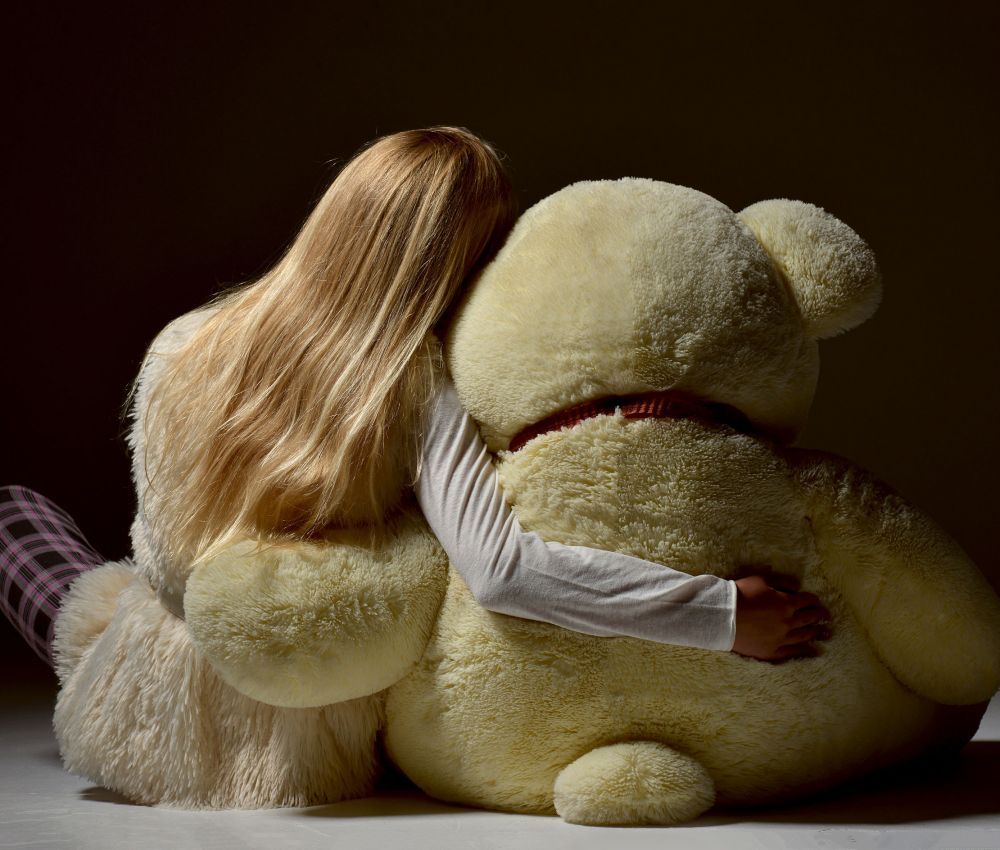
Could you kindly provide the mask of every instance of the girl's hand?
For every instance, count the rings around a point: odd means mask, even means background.
[[[738,591],[736,619],[736,637],[732,650],[738,654],[766,661],[775,661],[816,654],[809,641],[830,637],[829,629],[824,626],[832,617],[815,594],[791,590],[785,591],[772,586],[782,581],[778,576],[751,575],[735,581]]]

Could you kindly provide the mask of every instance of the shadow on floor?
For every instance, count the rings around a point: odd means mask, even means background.
[[[418,790],[391,792],[385,791],[376,796],[295,810],[294,815],[299,816],[326,818],[381,818],[395,816],[430,815],[446,815],[479,810],[471,808],[439,801],[428,797]]]
[[[795,803],[748,808],[730,807],[716,809],[699,820],[698,824],[711,825],[734,823],[846,824],[896,825],[1000,813],[1000,741],[973,741],[965,746],[958,757],[941,761],[915,762],[892,766]]]
[[[80,799],[93,802],[97,802],[108,803],[127,806],[144,806],[145,804],[137,803],[118,793],[100,786],[92,786],[80,791]]]
[[[892,766],[796,802],[748,807],[719,807],[685,826],[695,827],[740,824],[832,824],[901,825],[1000,814],[1000,741],[982,740],[969,742],[955,758],[911,762]],[[286,811],[290,816],[349,818],[453,814],[476,809],[430,799],[394,768],[388,767],[380,780],[374,796]],[[82,800],[120,805],[137,805],[124,796],[99,786],[91,786],[79,792]],[[36,755],[43,761],[61,765],[57,750],[47,748]]]
[[[958,757],[926,762],[918,761],[889,767],[794,803],[785,803],[768,806],[718,808],[685,826],[690,827],[748,824],[898,825],[1000,814],[1000,741],[973,741],[966,745]],[[409,815],[439,815],[473,810],[467,807],[440,802],[427,797],[403,778],[392,776],[380,783],[378,796],[297,810],[295,816],[343,818]]]

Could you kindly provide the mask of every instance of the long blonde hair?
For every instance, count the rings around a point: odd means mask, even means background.
[[[158,520],[170,558],[198,563],[241,537],[272,540],[307,538],[330,526],[381,522],[386,511],[385,465],[419,471],[418,418],[435,385],[441,366],[433,330],[464,284],[500,246],[516,217],[516,199],[501,157],[491,145],[464,128],[441,126],[386,135],[367,143],[344,165],[279,261],[259,279],[234,286],[210,300],[215,309],[183,346],[167,358],[162,376],[150,391],[144,424],[147,448],[155,445],[160,463],[146,475],[158,498]]]

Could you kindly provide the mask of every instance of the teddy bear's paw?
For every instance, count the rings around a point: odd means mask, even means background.
[[[715,798],[714,783],[707,771],[698,761],[663,744],[649,741],[630,741],[596,748],[577,759],[560,772],[554,783],[554,802],[557,813],[567,822],[590,825],[675,824],[696,818],[712,806]]]
[[[291,708],[318,707],[369,696],[400,680],[421,657],[447,584],[447,557],[421,515],[408,511],[395,517],[373,540],[366,528],[330,530],[322,540],[293,542],[261,548],[252,540],[240,541],[197,567],[188,581],[183,605],[187,627],[196,646],[225,682],[248,697],[272,705]]]

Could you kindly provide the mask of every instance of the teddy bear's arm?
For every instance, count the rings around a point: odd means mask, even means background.
[[[255,552],[252,541],[242,541],[195,569],[188,581],[184,599],[184,616],[196,645],[227,683],[250,697],[274,705],[293,707],[320,706],[372,694],[396,682],[421,656],[446,587],[447,559],[421,518],[413,513],[403,513],[377,545],[370,545],[364,531],[338,531],[322,543],[301,543]]]
[[[836,455],[817,451],[796,451],[792,464],[804,492],[824,573],[832,580],[862,624],[881,659],[905,685],[939,703],[964,704],[987,699],[1000,687],[1000,601],[983,575],[956,542],[927,515],[867,471]]]

